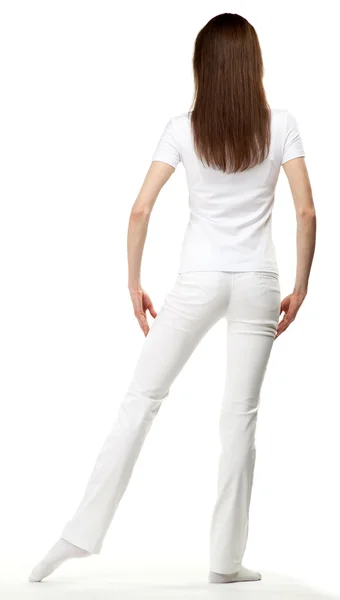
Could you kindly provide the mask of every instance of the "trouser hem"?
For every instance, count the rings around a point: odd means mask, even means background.
[[[223,563],[211,563],[210,566],[210,571],[218,574],[225,575],[229,575],[237,573],[240,569],[242,565],[242,563],[229,564],[224,561]]]
[[[90,543],[80,535],[75,532],[69,532],[66,530],[62,532],[61,537],[67,541],[80,548],[87,551],[92,554],[100,554],[102,546],[101,543],[94,546],[94,545]]]

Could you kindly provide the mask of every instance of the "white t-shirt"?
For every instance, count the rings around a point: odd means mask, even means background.
[[[152,160],[165,162],[176,168],[180,161],[185,167],[189,197],[190,218],[184,236],[180,257],[179,272],[202,270],[245,271],[270,271],[278,273],[278,268],[272,236],[271,221],[274,195],[281,165],[292,158],[305,156],[302,142],[295,117],[286,109],[271,109],[271,142],[268,157],[260,164],[241,172],[227,174],[211,167],[205,167],[194,150],[190,121],[191,111],[173,117],[168,121],[152,156]]]

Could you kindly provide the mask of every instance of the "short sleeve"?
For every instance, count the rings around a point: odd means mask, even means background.
[[[180,149],[176,138],[173,121],[171,118],[166,125],[163,132],[153,153],[152,157],[152,161],[160,161],[165,162],[169,164],[175,168],[181,160]]]
[[[305,155],[303,144],[295,116],[288,111],[287,110],[286,126],[285,130],[283,150],[282,157],[282,164],[291,159],[299,157],[304,157]]]

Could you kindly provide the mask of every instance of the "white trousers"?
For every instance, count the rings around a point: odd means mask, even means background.
[[[221,451],[218,470],[217,496],[211,519],[210,546],[210,570],[222,573],[234,573],[240,568],[248,535],[248,520],[255,459],[255,432],[261,387],[279,320],[281,295],[278,274],[267,272],[192,271],[178,274],[146,336],[132,379],[120,406],[118,416],[97,458],[82,500],[73,517],[65,525],[61,536],[70,542],[95,554],[99,554],[106,533],[129,481],[135,464],[149,429],[163,402],[168,396],[171,385],[206,332],[223,317],[227,318],[227,363],[225,388],[220,419],[220,430]]]

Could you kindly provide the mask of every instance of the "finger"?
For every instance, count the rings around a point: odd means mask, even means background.
[[[276,335],[274,339],[276,339],[286,330],[284,329],[280,329],[279,331],[278,329]]]
[[[274,339],[279,336],[282,331],[284,327],[285,322],[285,318],[284,316],[281,320],[281,321],[278,322],[276,334]]]
[[[136,309],[134,312],[135,316],[137,319],[139,323],[139,324],[143,331],[148,327],[148,323],[147,321],[145,312],[141,309]]]
[[[286,316],[280,321],[279,325],[278,323],[276,338],[277,337],[287,328],[288,324],[286,317]]]
[[[156,318],[157,314],[157,313],[153,305],[151,304],[148,309],[153,318]]]
[[[140,327],[143,332],[144,335],[146,336],[148,332],[148,327],[145,323],[144,321],[140,320],[138,320],[139,324]]]
[[[294,319],[286,319],[286,316],[280,323],[278,328],[276,337],[278,337],[280,335],[287,329]]]
[[[145,315],[144,314],[140,314],[137,318],[140,326],[145,336],[146,336],[149,330],[149,326]]]
[[[281,328],[279,329],[278,329],[276,334],[275,339],[279,337],[285,330],[285,328]]]

